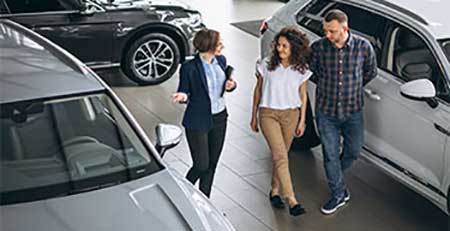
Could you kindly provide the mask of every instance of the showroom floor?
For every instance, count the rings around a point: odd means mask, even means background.
[[[324,231],[329,230],[360,231],[390,230],[395,231],[429,230],[443,231],[450,230],[448,217],[430,202],[394,180],[371,165],[361,160],[357,161],[345,177],[352,196],[351,202],[334,215],[325,216],[320,213],[319,208],[329,195],[322,164],[320,147],[308,152],[290,152],[290,167],[297,196],[307,209],[307,214],[296,218],[289,216],[287,209],[278,210],[271,207],[268,198],[268,193],[270,189],[271,155],[261,134],[252,133],[249,128],[252,94],[255,78],[253,77],[254,63],[259,53],[259,42],[257,38],[234,27],[230,23],[263,19],[284,4],[274,0],[222,0],[218,1],[190,0],[191,5],[202,12],[205,24],[209,27],[221,31],[226,48],[224,53],[235,68],[235,77],[240,85],[236,91],[226,97],[229,114],[229,127],[224,150],[218,167],[211,200],[228,218],[238,230],[253,231],[280,230],[315,230]],[[158,86],[139,87],[127,80],[115,70],[101,73],[102,75],[124,101],[153,141],[155,124],[162,122],[180,125],[184,106],[171,104],[170,96],[176,89],[178,82],[178,75]],[[184,175],[192,163],[185,139],[181,144],[168,152],[164,158],[168,165]]]

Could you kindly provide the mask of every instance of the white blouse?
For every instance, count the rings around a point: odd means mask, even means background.
[[[281,64],[273,71],[267,71],[267,63],[268,59],[267,58],[262,61],[258,60],[256,64],[256,69],[261,75],[263,80],[262,87],[262,93],[259,107],[284,110],[285,109],[292,109],[301,107],[302,103],[299,93],[299,88],[301,84],[310,78],[313,73],[307,69],[303,75],[290,67],[284,68]]]

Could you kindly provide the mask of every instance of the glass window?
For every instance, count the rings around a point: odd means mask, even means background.
[[[339,9],[343,11],[348,15],[349,21],[349,27],[352,32],[368,39],[372,44],[377,55],[377,60],[380,64],[382,55],[381,55],[386,34],[385,32],[387,20],[383,17],[359,8],[339,3],[335,3],[329,0],[320,0],[312,2],[303,9],[297,16],[299,24],[310,30],[314,33],[320,36],[324,36],[322,23],[323,17],[330,9]]]
[[[432,51],[423,39],[417,35],[417,34],[410,30],[401,26],[397,26],[392,31],[388,54],[388,61],[386,69],[401,79],[406,82],[412,80],[426,78],[433,82],[436,89],[437,96],[445,100],[450,102],[450,95],[447,83],[438,63]]]
[[[324,35],[323,31],[322,22],[322,18],[321,16],[324,10],[333,3],[329,0],[315,0],[311,2],[297,14],[297,20],[298,24],[308,29],[314,33],[320,36]]]
[[[62,11],[66,10],[59,1],[60,0],[5,0],[5,1],[11,12],[12,13],[34,13],[39,12],[58,11]]]
[[[306,12],[313,15],[317,15],[321,13],[325,8],[327,6],[331,3],[332,3],[331,0],[313,0],[301,11]]]
[[[443,39],[445,40],[441,40],[440,43],[443,49],[446,56],[450,63],[450,39]]]
[[[382,55],[384,41],[386,37],[386,31],[387,20],[383,17],[360,8],[354,7],[349,5],[341,4],[337,4],[331,9],[340,9],[348,15],[349,27],[352,32],[361,36],[369,40],[374,48],[377,56],[377,63],[380,64]]]
[[[0,14],[8,14],[8,9],[5,4],[2,0],[0,0]]]
[[[74,98],[45,101],[23,102],[1,105],[1,114],[0,123],[2,144],[1,149],[0,200],[1,204],[8,204],[68,195],[115,185],[151,174],[162,168],[148,152],[138,136],[112,100],[108,96],[101,94]]]

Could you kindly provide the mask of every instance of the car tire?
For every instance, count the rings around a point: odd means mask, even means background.
[[[152,33],[141,37],[134,41],[125,54],[124,62],[122,63],[125,74],[132,80],[141,85],[152,85],[159,84],[169,79],[176,71],[180,62],[180,51],[174,40],[170,37],[161,33]]]
[[[311,108],[309,98],[308,98],[307,102],[306,123],[305,121],[306,126],[305,131],[303,136],[299,138],[295,138],[292,144],[291,148],[295,150],[304,151],[306,151],[310,149],[319,145],[321,144],[320,139],[318,135],[317,134],[313,117],[312,109]]]

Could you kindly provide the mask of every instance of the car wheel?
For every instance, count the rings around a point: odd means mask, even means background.
[[[309,98],[308,98],[307,102],[306,123],[305,121],[306,127],[304,134],[301,138],[295,138],[292,145],[292,149],[303,151],[305,151],[317,146],[321,143],[320,140],[319,136],[317,134],[315,127],[312,110],[310,105]]]
[[[131,45],[126,53],[123,65],[124,71],[129,78],[141,85],[152,85],[162,83],[171,77],[176,70],[180,62],[180,52],[174,40],[165,34],[157,33],[148,34],[138,39]]]

